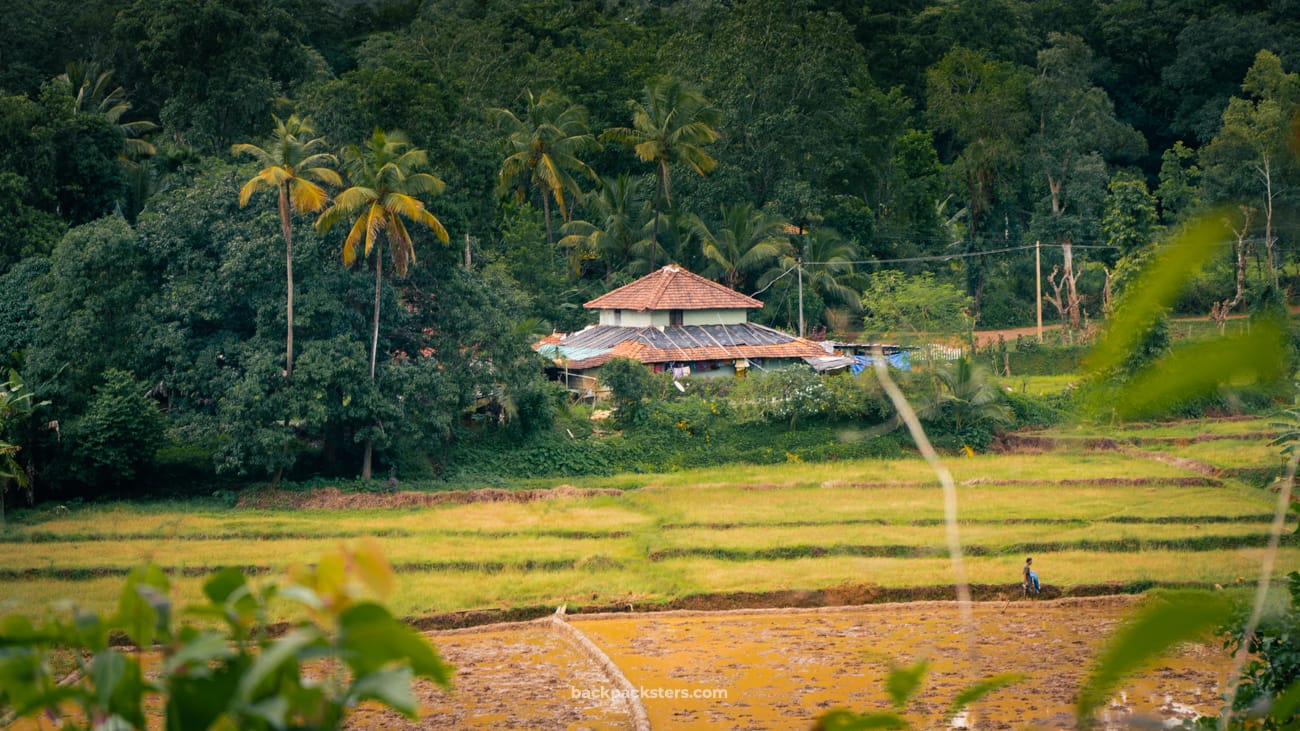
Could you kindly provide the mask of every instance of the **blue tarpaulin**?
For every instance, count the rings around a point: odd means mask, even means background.
[[[887,364],[892,367],[901,370],[910,371],[910,354],[906,351],[895,352],[884,356]],[[853,356],[854,363],[850,366],[850,370],[853,375],[857,375],[874,363],[873,356],[863,355]]]

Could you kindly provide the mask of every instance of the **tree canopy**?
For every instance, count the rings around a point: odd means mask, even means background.
[[[349,473],[368,444],[385,467],[428,471],[491,412],[503,434],[546,416],[549,396],[527,334],[586,325],[585,301],[671,261],[762,299],[761,323],[853,335],[869,330],[1025,326],[1034,322],[1035,246],[1050,291],[1072,331],[1107,315],[1111,291],[1166,237],[1206,210],[1224,211],[1220,252],[1179,307],[1198,316],[1227,301],[1239,312],[1299,284],[1297,124],[1300,18],[1283,3],[1174,0],[907,2],[444,0],[312,3],[296,0],[38,0],[0,20],[8,45],[0,59],[0,364],[16,366],[46,406],[24,426],[23,464],[39,465],[32,483],[70,489],[94,479],[92,465],[124,465],[145,481],[153,467],[79,449],[38,421],[99,434],[113,425],[106,412],[149,401],[162,419],[159,453],[234,475]],[[422,444],[420,461],[399,456],[401,444]],[[262,188],[276,191],[276,205],[254,205]],[[318,229],[300,225],[315,211],[326,211]]]

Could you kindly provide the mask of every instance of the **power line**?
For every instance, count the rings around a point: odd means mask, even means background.
[[[804,265],[848,265],[914,263],[920,262],[957,260],[997,254],[1030,250],[1034,249],[1036,245],[1023,245],[1019,246],[970,252],[957,252],[949,254],[885,259],[851,260],[831,261],[811,261],[803,262]],[[1117,250],[1118,246],[1110,245],[1098,245],[1072,244],[1071,248],[1078,250]],[[1064,249],[1066,245],[1058,243],[1044,243],[1041,248],[1059,248]],[[1263,239],[1247,239],[1247,241],[1258,242]],[[1226,240],[1220,243],[1228,244],[1232,242]],[[782,276],[793,269],[793,267],[787,271]]]

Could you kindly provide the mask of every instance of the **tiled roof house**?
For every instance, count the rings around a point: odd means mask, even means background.
[[[569,335],[553,334],[534,344],[534,349],[555,362],[557,375],[586,381],[569,383],[574,387],[591,388],[596,369],[617,357],[635,358],[657,370],[672,369],[679,374],[710,375],[732,375],[752,367],[764,368],[825,358],[829,353],[821,344],[747,321],[747,310],[763,306],[761,302],[671,264],[584,304],[585,308],[599,311],[599,323]]]

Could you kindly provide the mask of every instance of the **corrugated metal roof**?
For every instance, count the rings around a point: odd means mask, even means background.
[[[826,356],[827,352],[820,344],[753,323],[735,325],[673,326],[662,329],[606,326],[594,326],[568,336],[560,344],[545,340],[534,347],[546,357],[565,360],[568,367],[577,370],[597,367],[616,357],[630,357],[646,363],[689,362],[698,361],[767,358],[805,358]]]

